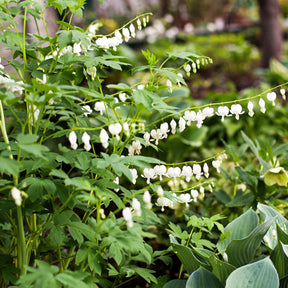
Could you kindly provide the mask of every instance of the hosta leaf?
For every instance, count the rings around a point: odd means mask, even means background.
[[[233,240],[228,246],[226,250],[226,253],[228,257],[229,263],[233,265],[238,267],[248,263],[252,260],[256,250],[259,247],[264,236],[272,224],[276,220],[273,218],[258,226],[246,237],[242,239],[237,240]]]
[[[225,251],[228,246],[232,241],[233,240],[242,239],[248,236],[255,228],[258,224],[258,217],[256,213],[256,212],[251,209],[250,209],[227,225],[224,229],[225,233],[230,232],[228,238],[223,241],[218,243],[218,250],[220,253],[225,252]]]
[[[260,212],[260,217],[264,220],[262,221],[266,221],[272,218],[276,217],[275,222],[270,228],[264,238],[266,243],[269,248],[273,250],[276,246],[277,245],[276,228],[276,222],[283,231],[288,231],[288,223],[287,219],[283,217],[280,213],[271,207],[268,206],[260,203],[258,203],[257,207]]]
[[[172,280],[166,283],[162,288],[186,288],[186,286],[187,280],[186,280],[174,279],[176,280]]]
[[[263,259],[241,267],[233,271],[229,276],[227,280],[225,288],[242,288],[246,287],[261,288],[279,288],[279,280],[276,269],[273,265],[272,261],[267,257]]]
[[[202,267],[201,267],[192,273],[188,279],[186,284],[186,288],[213,288],[224,288],[223,284],[220,281],[213,273],[209,271]]]
[[[231,273],[232,272],[237,268],[226,262],[219,260],[214,254],[210,256],[209,261],[212,267],[212,271],[215,276],[223,283],[221,284],[225,284],[226,280]]]

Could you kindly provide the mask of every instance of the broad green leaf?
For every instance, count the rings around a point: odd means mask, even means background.
[[[182,133],[178,135],[183,143],[190,146],[198,147],[202,145],[203,141],[207,135],[208,129],[207,127],[203,126],[200,128],[198,128],[194,126],[189,126],[191,127],[186,127],[186,128]]]
[[[194,271],[198,269],[200,267],[201,263],[195,256],[192,249],[188,247],[177,243],[177,242],[173,236],[171,235],[170,234],[170,239],[172,248],[175,253],[178,257],[183,265],[185,270],[190,274]]]
[[[0,172],[3,173],[10,175],[15,176],[17,177],[19,172],[19,166],[20,168],[19,162],[16,161],[9,158],[0,157]]]
[[[271,186],[275,184],[276,184],[280,186],[287,186],[288,178],[288,177],[287,173],[283,167],[278,167],[276,168],[272,168],[267,171],[266,172],[264,175],[264,181],[267,186]]]
[[[225,288],[242,288],[246,287],[261,288],[279,288],[279,280],[276,269],[273,265],[272,261],[267,257],[263,259],[241,267],[233,271],[229,276],[227,280]]]
[[[250,209],[227,225],[224,229],[225,233],[230,232],[228,238],[223,241],[219,241],[217,247],[218,245],[218,250],[220,253],[224,253],[228,246],[233,240],[242,239],[248,236],[255,228],[258,224],[258,217],[255,211],[253,211],[250,207]]]
[[[218,278],[211,272],[202,267],[200,267],[200,268],[193,272],[188,279],[186,284],[186,288],[213,288],[224,288],[224,287]]]
[[[51,176],[57,177],[59,178],[66,179],[70,178],[68,176],[63,170],[59,170],[53,169],[49,174]]]
[[[278,224],[284,232],[288,230],[288,223],[287,219],[283,217],[280,213],[273,208],[269,206],[259,203],[258,203],[257,207],[260,212],[260,217],[261,217],[263,221],[267,221],[272,218],[276,217],[275,222],[270,228],[264,238],[266,244],[269,248],[273,250],[276,247],[277,243],[277,239],[276,234],[277,236],[276,229],[276,224]]]
[[[231,273],[233,271],[237,268],[226,262],[219,260],[214,254],[209,257],[209,261],[212,267],[212,271],[215,276],[219,279],[220,279],[221,283],[225,285],[226,280]]]
[[[232,241],[228,246],[226,250],[226,255],[227,253],[229,263],[237,267],[247,264],[252,260],[257,248],[259,247],[264,236],[268,230],[275,220],[276,219],[272,218],[262,224],[258,226],[246,237],[242,239],[237,239]]]
[[[65,287],[69,287],[73,288],[78,287],[89,288],[89,287],[86,283],[75,277],[74,278],[72,273],[72,275],[70,275],[67,273],[61,273],[57,275],[56,278],[58,281],[65,285]]]
[[[117,84],[110,84],[106,86],[109,88],[114,89],[122,91],[129,93],[132,93],[133,92],[133,88],[132,90],[131,87],[124,83],[119,83]]]
[[[173,280],[172,280],[166,283],[162,288],[186,288],[186,286],[187,280],[177,279]]]

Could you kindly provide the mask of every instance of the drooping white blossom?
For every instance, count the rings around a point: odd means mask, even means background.
[[[250,101],[249,101],[247,106],[248,110],[248,115],[251,117],[255,116],[254,115],[254,111],[253,110],[254,106],[252,102]]]
[[[183,68],[184,68],[185,72],[186,72],[188,77],[190,76],[191,67],[190,64],[186,63],[188,64],[185,64]]]
[[[199,110],[196,115],[195,121],[197,121],[197,125],[196,123],[197,128],[201,128],[204,120],[205,118],[205,114],[204,116],[201,110]]]
[[[212,166],[215,168],[218,173],[220,173],[220,171],[221,161],[217,159],[218,160],[213,160],[212,162]]]
[[[75,150],[76,150],[78,146],[77,141],[77,136],[75,132],[76,131],[71,131],[69,134],[69,135],[68,139],[71,145],[71,148]]]
[[[181,169],[178,167],[169,167],[167,172],[167,176],[171,178],[174,178],[174,181],[176,181],[176,178],[179,177],[180,177],[181,173]]]
[[[179,127],[179,131],[180,133],[184,131],[186,126],[186,122],[181,116],[178,123]]]
[[[102,129],[100,132],[99,138],[100,136],[100,141],[104,149],[107,149],[109,145],[108,140],[109,140],[109,136],[105,129]]]
[[[136,22],[138,27],[138,31],[139,29],[141,32],[142,28],[142,23],[140,19],[138,18]]]
[[[224,121],[224,117],[228,117],[232,115],[229,114],[229,108],[226,106],[219,106],[217,110],[216,115],[217,115],[221,117],[221,121],[223,122]]]
[[[283,100],[285,101],[286,99],[286,93],[285,95],[286,92],[284,88],[282,88],[280,89],[280,93],[281,95]]]
[[[91,147],[90,142],[90,137],[87,132],[84,132],[82,136],[82,141],[84,144],[84,148],[86,151],[90,151]]]
[[[204,163],[203,167],[203,171],[206,178],[210,177],[209,176],[209,167],[207,163]]]
[[[202,110],[202,114],[206,117],[204,118],[211,117],[214,115],[214,108],[212,107],[206,107]]]
[[[166,138],[168,137],[169,127],[168,123],[166,122],[162,123],[161,122],[160,129],[160,130],[162,134],[162,138]]]
[[[105,103],[102,101],[98,101],[96,102],[95,103],[94,109],[96,112],[100,112],[100,115],[103,115],[103,111],[105,111]]]
[[[136,182],[136,181],[138,177],[138,173],[136,169],[134,168],[130,169],[129,169],[131,173],[132,177],[132,182],[135,186]]]
[[[130,32],[132,37],[135,38],[136,37],[135,28],[133,24],[131,23],[129,27]]]
[[[199,195],[198,191],[196,189],[192,189],[190,192],[192,197],[195,202],[196,202]]]
[[[242,110],[242,108],[241,104],[232,104],[230,110],[231,114],[235,115],[236,120],[239,120],[239,115],[246,113]]]
[[[127,43],[129,41],[130,37],[130,32],[128,28],[123,28],[122,31],[123,37],[124,35],[124,39]]]
[[[176,132],[177,123],[176,122],[173,118],[170,123],[171,131],[172,134],[175,134]]]
[[[151,197],[151,196],[148,190],[146,190],[143,195],[143,201],[146,205],[147,210],[148,209],[151,209],[152,208]]]
[[[149,132],[145,132],[143,137],[147,146],[151,145],[150,144],[150,133]]]
[[[265,111],[266,113],[265,102],[261,97],[259,101],[260,110],[264,115]]]
[[[192,201],[191,197],[189,193],[184,193],[186,194],[180,194],[178,198],[179,202],[181,203],[185,203],[186,207],[190,206],[187,204],[190,203]]]
[[[196,112],[192,110],[192,111],[187,110],[187,112],[186,110],[183,116],[183,119],[187,121],[187,126],[190,126],[192,121],[196,121]]]
[[[127,226],[131,228],[133,227],[132,211],[132,209],[128,207],[126,207],[122,210],[122,214],[124,219],[127,223]]]
[[[143,175],[140,175],[144,178],[146,178],[146,183],[149,184],[150,184],[150,180],[155,178],[156,176],[155,172],[153,168],[144,168],[143,171]]]
[[[121,102],[125,102],[127,98],[127,97],[126,93],[120,93],[119,96],[119,98]]]
[[[161,130],[159,129],[155,130],[154,128],[153,130],[151,130],[150,134],[153,139],[155,140],[155,144],[158,145],[160,139],[163,139],[163,135]]]
[[[159,176],[160,181],[164,180],[163,179],[163,175],[165,175],[166,171],[166,166],[164,165],[156,165],[154,168],[155,173],[158,177]]]
[[[119,133],[120,134],[122,130],[122,127],[120,123],[113,123],[109,125],[108,128],[109,132],[116,137],[117,140],[121,140],[120,139]]]
[[[22,202],[22,198],[20,190],[15,187],[14,186],[11,190],[11,195],[17,206],[21,206]]]
[[[123,125],[123,130],[128,137],[130,134],[130,130],[128,122],[124,122]]]
[[[93,112],[90,106],[88,105],[84,105],[82,108],[82,109],[84,112],[84,116],[86,116],[86,117],[92,113]]]
[[[276,93],[275,92],[271,92],[267,94],[267,99],[272,102],[272,105],[275,106],[275,101],[277,97]]]
[[[190,182],[191,179],[193,175],[193,172],[191,166],[183,166],[182,169],[181,176],[184,176],[186,181],[189,182]]]
[[[133,211],[134,213],[135,211],[135,215],[139,217],[140,217],[142,213],[141,208],[141,204],[139,200],[135,198],[133,198],[132,201],[132,206],[131,204]]]
[[[134,154],[139,155],[141,150],[142,146],[139,140],[136,140],[132,142],[132,145],[128,148],[129,152],[129,156],[133,156]]]
[[[202,175],[203,175],[202,169],[200,165],[201,164],[193,164],[193,174],[194,174],[196,179],[199,180],[201,176]]]
[[[88,67],[86,70],[86,73],[91,76],[92,82],[95,78],[97,73],[97,68],[94,66],[90,66],[92,67]]]
[[[79,55],[80,55],[81,51],[82,51],[81,46],[81,42],[77,43],[74,43],[73,48],[73,53]]]

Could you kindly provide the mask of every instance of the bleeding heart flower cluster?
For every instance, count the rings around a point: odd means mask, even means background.
[[[197,111],[191,110],[186,110],[183,115],[179,119],[177,123],[175,119],[171,120],[169,124],[166,122],[162,123],[158,129],[154,129],[150,132],[145,132],[143,137],[147,146],[148,146],[154,141],[156,146],[159,144],[159,140],[164,139],[168,137],[168,132],[175,134],[178,126],[179,133],[183,132],[187,126],[191,126],[192,122],[196,122],[196,127],[201,128],[203,124],[205,119],[209,118],[216,115],[220,117],[222,122],[225,120],[225,117],[235,116],[236,121],[240,119],[240,115],[246,113],[243,109],[242,105],[238,103],[232,104],[230,108],[227,106],[218,106],[216,112],[213,107],[209,106]],[[274,107],[275,105],[275,101],[277,98],[276,92],[269,92],[267,95],[267,100],[271,102]],[[247,105],[247,112],[250,117],[254,117],[254,105],[252,101],[249,101]],[[266,104],[264,99],[260,98],[258,103],[261,112],[264,113],[266,112]],[[281,89],[280,92],[284,100],[285,98],[285,89]],[[186,67],[186,71],[191,71]],[[171,89],[171,87],[168,88]]]
[[[136,31],[135,27],[133,23],[131,23],[128,28],[126,27],[125,27],[120,30],[116,30],[113,37],[108,37],[106,36],[97,38],[95,42],[100,48],[104,49],[108,49],[112,47],[114,51],[116,51],[118,46],[123,43],[123,37],[125,42],[128,42],[130,38],[135,38],[136,36]],[[149,21],[149,17],[148,15],[144,17],[143,17],[141,22],[140,18],[138,18],[136,22],[137,24],[138,30],[142,30],[142,23],[143,21],[143,26],[146,27],[146,26]]]

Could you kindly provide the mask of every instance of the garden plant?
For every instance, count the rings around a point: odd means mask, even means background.
[[[138,32],[146,27],[153,16],[149,12],[138,16],[108,35],[101,35],[99,22],[92,23],[86,30],[72,25],[74,14],[81,18],[84,1],[47,0],[45,8],[36,1],[0,0],[1,45],[11,52],[11,57],[3,57],[0,68],[0,191],[0,287],[166,287],[216,287],[259,287],[266,288],[287,287],[288,267],[288,225],[285,214],[288,175],[286,171],[287,143],[259,141],[251,136],[246,124],[242,124],[240,136],[233,144],[215,138],[211,131],[230,130],[241,122],[250,124],[260,115],[284,113],[281,101],[285,100],[285,83],[248,96],[215,102],[203,99],[200,104],[191,99],[186,83],[202,68],[213,64],[211,58],[179,49],[166,52],[159,58],[150,50],[140,51],[146,64],[135,67],[119,51],[120,47],[135,37]],[[43,12],[50,7],[56,9],[61,17],[57,34],[49,35]],[[43,21],[47,35],[26,33],[26,23]],[[113,82],[115,70],[120,76],[121,82]],[[168,266],[177,270],[170,274],[165,272]],[[18,20],[23,21],[23,31],[19,30]],[[212,144],[204,147],[209,136]],[[157,266],[166,268],[156,272]]]

